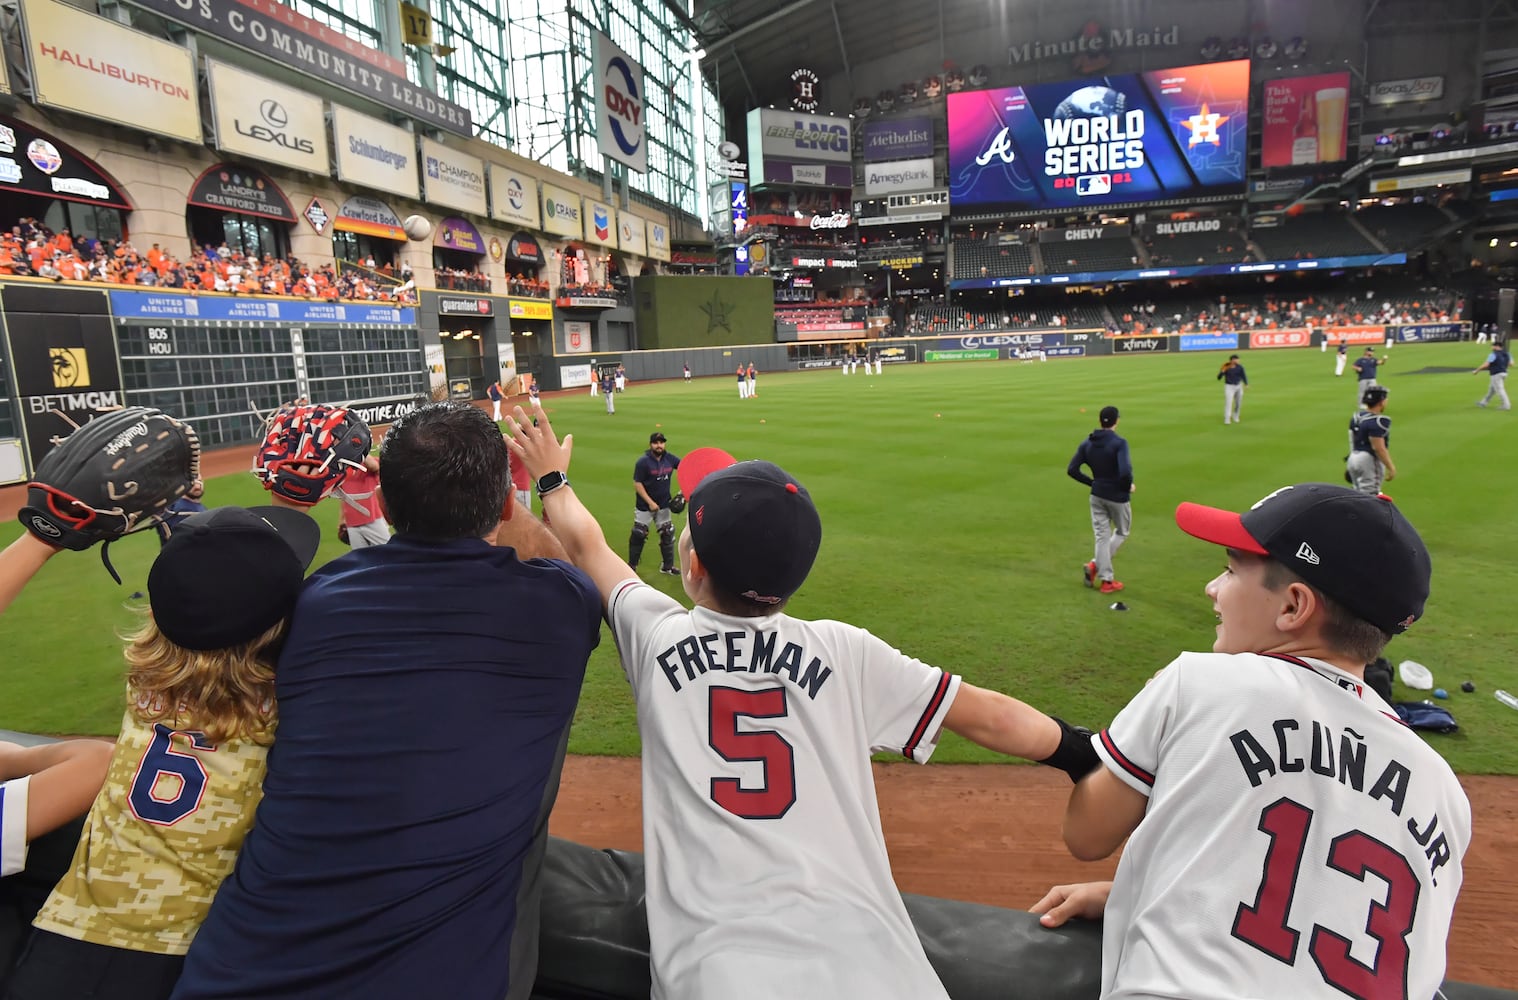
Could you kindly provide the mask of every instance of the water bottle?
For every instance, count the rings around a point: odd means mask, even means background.
[[[1512,709],[1518,710],[1518,697],[1504,690],[1499,689],[1494,693],[1497,700]]]

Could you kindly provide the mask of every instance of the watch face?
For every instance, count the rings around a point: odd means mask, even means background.
[[[537,485],[537,489],[539,493],[544,493],[556,488],[567,483],[567,476],[562,471],[556,471],[545,475],[538,480]]]

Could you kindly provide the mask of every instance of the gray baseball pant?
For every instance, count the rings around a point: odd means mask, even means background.
[[[1115,580],[1112,559],[1128,536],[1131,528],[1131,504],[1115,502],[1091,495],[1089,499],[1093,532],[1095,539],[1095,560],[1097,564],[1097,575],[1102,582]]]

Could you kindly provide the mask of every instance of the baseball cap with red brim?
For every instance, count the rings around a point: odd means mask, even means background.
[[[1389,499],[1332,485],[1307,483],[1280,488],[1241,514],[1184,501],[1176,510],[1176,523],[1184,531],[1200,539],[1240,551],[1273,558],[1356,616],[1390,634],[1402,633],[1422,615],[1429,590],[1432,562],[1419,534]]]
[[[717,448],[700,448],[683,457],[677,470],[678,483],[687,496],[688,525],[695,553],[714,581],[732,594],[759,606],[781,605],[803,584],[815,560],[821,541],[821,519],[806,489],[784,470],[768,461],[739,461]]]

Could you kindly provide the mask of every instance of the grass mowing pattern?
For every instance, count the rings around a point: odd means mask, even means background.
[[[788,610],[801,617],[835,617],[865,627],[909,653],[1072,720],[1100,726],[1179,651],[1210,649],[1215,621],[1201,587],[1223,566],[1222,551],[1183,535],[1172,520],[1181,499],[1241,509],[1282,484],[1304,481],[1340,482],[1355,382],[1332,376],[1333,354],[1299,350],[1248,352],[1243,424],[1224,427],[1217,353],[1018,363],[930,364],[889,368],[880,376],[817,371],[761,375],[758,398],[740,402],[731,379],[632,385],[608,417],[600,399],[581,394],[549,400],[556,431],[577,436],[571,477],[618,552],[625,552],[632,516],[631,467],[657,428],[677,455],[706,444],[782,464],[810,489],[823,515],[824,541],[817,567]],[[1492,698],[1494,688],[1518,689],[1516,629],[1503,601],[1515,533],[1503,507],[1518,490],[1514,415],[1475,408],[1487,379],[1463,374],[1486,357],[1482,346],[1398,345],[1381,374],[1391,390],[1392,454],[1403,476],[1385,487],[1424,535],[1434,560],[1433,594],[1424,619],[1387,650],[1393,663],[1410,658],[1430,666],[1462,731],[1430,739],[1461,772],[1518,774],[1518,715]],[[133,621],[123,599],[144,584],[156,537],[126,538],[111,553],[128,586],[115,588],[92,553],[56,557],[0,623],[6,668],[0,675],[0,727],[55,733],[115,733],[120,719],[122,667],[115,633]],[[1129,612],[1113,613],[1107,597],[1081,586],[1080,567],[1092,550],[1085,489],[1066,477],[1065,465],[1102,405],[1119,405],[1135,462],[1134,530],[1115,562]],[[603,632],[580,701],[570,748],[579,753],[630,755],[638,753],[634,708],[609,635]],[[251,475],[213,480],[206,495],[212,504],[258,502],[263,493]],[[1000,759],[948,733],[935,761]],[[679,579],[657,575],[656,539],[650,539],[641,568],[650,584],[681,597]],[[317,510],[329,534],[317,562],[346,551],[335,539],[336,504]],[[1460,373],[1410,374],[1425,367],[1458,368]],[[3,543],[21,530],[14,523],[0,527]],[[1475,695],[1458,691],[1467,678],[1478,686]],[[1398,685],[1398,699],[1425,698]]]

